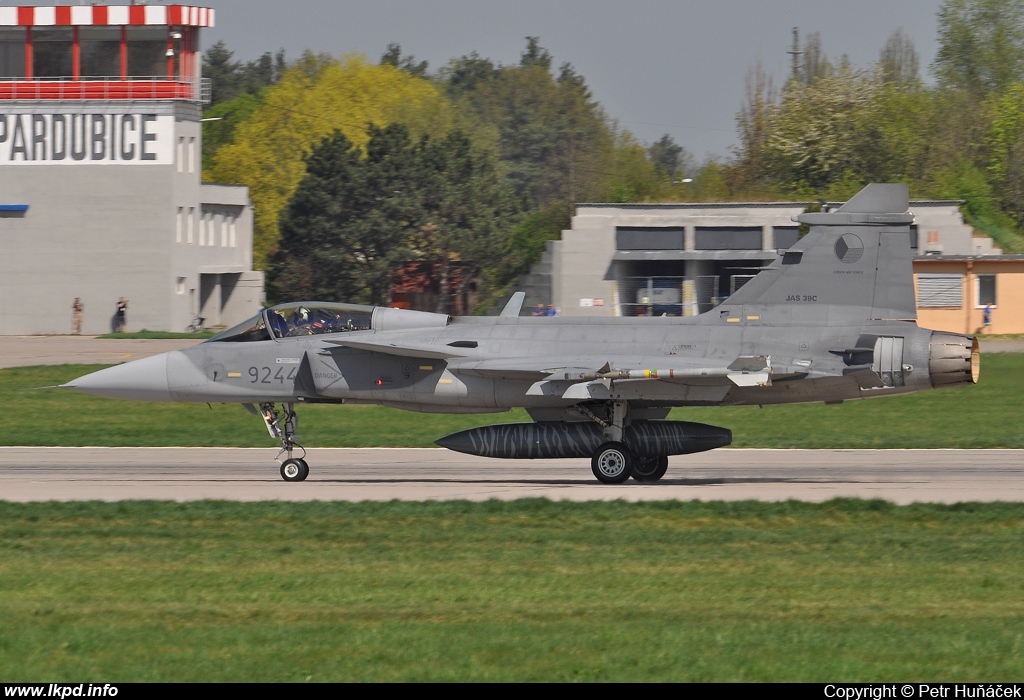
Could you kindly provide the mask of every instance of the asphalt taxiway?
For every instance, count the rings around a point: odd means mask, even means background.
[[[280,480],[273,449],[215,448],[92,448],[0,447],[0,500],[15,501],[155,499],[181,501],[216,499],[243,501],[270,500],[306,501],[477,500],[541,497],[556,500],[799,500],[820,502],[838,497],[877,498],[901,504],[916,502],[1024,501],[1024,450],[788,450],[724,449],[695,455],[671,457],[668,475],[658,484],[601,485],[594,479],[587,460],[494,460],[437,449],[311,449],[306,457],[312,469],[308,481],[290,484]]]
[[[598,485],[586,460],[493,460],[436,449],[312,449],[308,456],[312,473],[305,483],[285,483],[280,479],[274,457],[276,449],[208,448],[44,448],[4,447],[0,449],[0,500],[17,501],[154,499],[182,501],[204,499],[248,500],[478,500],[541,497],[557,500],[787,500],[823,501],[836,497],[880,498],[898,503],[925,502],[1024,501],[1024,450],[768,450],[724,449],[696,455],[671,457],[668,474],[659,484]],[[81,336],[0,336],[0,368],[44,364],[85,363],[114,364],[192,345],[198,340],[115,340]],[[982,339],[982,352],[1023,352],[1024,338]]]

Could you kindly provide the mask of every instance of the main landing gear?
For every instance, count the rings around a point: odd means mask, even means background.
[[[662,455],[652,458],[638,459],[632,474],[632,478],[637,481],[643,483],[651,483],[660,480],[666,473],[668,466],[668,455]]]
[[[618,442],[608,442],[598,447],[592,458],[592,470],[595,476],[603,484],[617,484],[625,482],[632,475],[636,460],[631,450],[623,444]]]
[[[289,482],[305,481],[309,473],[309,466],[305,460],[306,452],[304,448],[296,442],[298,418],[292,403],[281,403],[281,413],[277,411],[274,403],[260,403],[259,412],[265,423],[271,437],[280,440],[282,447],[275,458],[280,464],[280,472],[283,479]],[[297,457],[292,456],[296,449],[301,450],[301,455]],[[286,454],[287,458],[282,461],[281,457]]]
[[[579,410],[602,426],[604,435],[608,441],[598,447],[592,457],[592,471],[599,482],[606,484],[622,484],[631,477],[636,481],[642,483],[652,483],[661,479],[666,473],[668,466],[668,455],[639,458],[623,441],[624,430],[628,423],[628,403],[624,401],[614,401],[609,406],[610,421],[605,420],[582,405]]]

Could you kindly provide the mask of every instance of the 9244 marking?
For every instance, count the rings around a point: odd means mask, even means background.
[[[285,381],[293,381],[299,368],[293,367],[288,371],[286,375],[284,374],[285,368],[279,366],[274,373],[273,368],[267,366],[261,367],[252,366],[248,368],[248,374],[250,378],[250,383],[272,384],[275,380],[282,385]]]

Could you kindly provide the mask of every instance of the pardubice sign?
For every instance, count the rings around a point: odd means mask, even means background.
[[[0,114],[0,165],[82,165],[115,164],[168,165],[173,163],[174,116],[134,113],[119,114],[103,113],[62,114]]]

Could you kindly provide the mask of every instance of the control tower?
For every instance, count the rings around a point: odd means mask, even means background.
[[[82,333],[97,334],[111,331],[118,298],[128,298],[127,330],[182,331],[200,315],[207,325],[231,325],[253,314],[263,299],[263,274],[252,270],[252,212],[247,187],[202,183],[201,107],[209,100],[209,81],[201,77],[200,29],[214,26],[214,10],[183,5],[73,5],[41,7],[0,7],[0,261],[0,334],[51,334],[72,332],[72,302],[77,296],[84,306]]]

